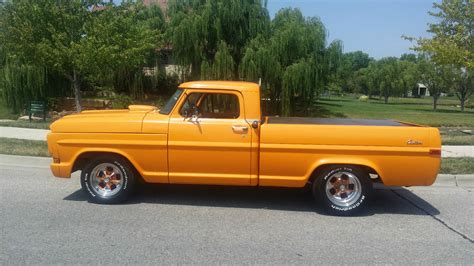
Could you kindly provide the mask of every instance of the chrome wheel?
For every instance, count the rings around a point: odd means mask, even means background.
[[[113,164],[109,163],[101,163],[93,168],[91,172],[91,179],[90,177],[91,186],[95,193],[103,197],[109,197],[114,195],[118,193],[122,187],[124,174],[122,170],[117,166]]]
[[[353,173],[345,171],[341,171],[333,174],[327,179],[325,189],[327,197],[331,202],[339,207],[347,207],[353,204],[358,201],[361,196],[362,190],[361,184],[359,180]]]

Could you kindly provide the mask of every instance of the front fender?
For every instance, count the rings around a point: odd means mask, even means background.
[[[121,156],[129,161],[146,182],[168,183],[167,139],[167,134],[119,134],[115,133],[105,134],[56,133],[53,133],[47,142],[51,141],[51,145],[56,147],[58,159],[50,166],[55,176],[68,178],[74,170],[74,166],[80,156],[86,153],[107,153],[116,154]]]

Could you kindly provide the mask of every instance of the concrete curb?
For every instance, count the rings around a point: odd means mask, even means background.
[[[436,179],[434,184],[430,186],[415,186],[410,188],[420,189],[427,188],[462,188],[474,188],[474,174],[451,175],[449,174],[439,174]],[[375,183],[374,186],[375,189],[392,189],[396,190],[403,189],[403,187],[387,186],[381,184]]]

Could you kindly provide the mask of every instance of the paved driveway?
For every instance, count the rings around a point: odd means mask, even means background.
[[[122,205],[100,205],[89,203],[81,191],[77,175],[71,179],[58,179],[51,176],[47,164],[50,160],[31,157],[0,156],[0,264],[101,264],[188,263],[207,264],[211,263],[286,264],[354,263],[439,264],[451,263],[470,264],[474,261],[474,188],[443,182],[427,188],[377,190],[375,203],[358,217],[327,217],[307,194],[299,190],[287,189],[268,189],[192,186],[152,186],[142,190],[132,201]]]

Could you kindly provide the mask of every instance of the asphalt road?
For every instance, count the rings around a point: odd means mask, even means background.
[[[439,184],[429,188],[391,189],[376,190],[375,202],[360,216],[347,218],[326,216],[307,194],[299,190],[242,188],[196,186],[154,186],[143,189],[129,204],[108,206],[89,203],[81,191],[78,178],[60,179],[52,177],[47,166],[48,159],[25,158],[1,156],[0,164],[0,265],[23,264],[142,264],[161,263],[172,264],[193,263],[200,264],[235,263],[258,264],[385,263],[406,264],[472,264],[474,260],[474,188]]]

